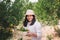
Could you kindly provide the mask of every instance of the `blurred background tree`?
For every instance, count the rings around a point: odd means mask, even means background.
[[[25,8],[24,10],[25,5],[25,1],[23,0],[16,0],[13,2],[10,0],[2,0],[4,1],[0,2],[0,40],[5,40],[10,37],[12,37],[12,28],[15,28],[13,27],[19,25],[19,22],[22,20],[23,16],[24,12],[25,14]]]
[[[54,25],[57,24],[58,20],[60,16],[59,15],[60,14],[59,9],[60,8],[60,5],[59,5],[60,4],[60,1],[59,0],[38,0],[38,2],[36,3],[36,5],[35,5],[35,11],[37,15],[37,18],[44,23],[49,25]],[[59,12],[59,13],[58,13]],[[58,15],[57,15],[58,14]]]

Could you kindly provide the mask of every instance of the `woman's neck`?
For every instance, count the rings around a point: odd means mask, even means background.
[[[27,22],[30,24],[31,24],[31,22]]]

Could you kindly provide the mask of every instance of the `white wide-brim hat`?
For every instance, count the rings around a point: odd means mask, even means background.
[[[26,15],[35,15],[34,11],[29,9],[29,10],[26,11]]]

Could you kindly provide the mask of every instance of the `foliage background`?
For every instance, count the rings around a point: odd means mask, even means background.
[[[29,2],[29,0],[15,0],[15,2],[12,2],[11,0],[3,0],[2,2],[0,2],[0,39],[3,40],[7,39],[7,37],[10,37],[10,35],[12,35],[12,32],[11,32],[12,30],[11,29],[14,28],[14,26],[16,26],[20,24],[20,21],[22,21],[23,20],[23,18],[25,15],[27,9],[31,9],[34,10],[35,13],[36,15],[38,20],[44,24],[46,24],[46,25],[56,25],[58,22],[59,19],[60,19],[60,0],[38,0],[38,2],[37,2],[36,3],[34,2],[33,4],[32,2]],[[7,34],[8,34],[8,35]],[[6,35],[7,35],[7,36]],[[3,37],[4,36],[4,37]],[[2,38],[1,38],[2,37]]]

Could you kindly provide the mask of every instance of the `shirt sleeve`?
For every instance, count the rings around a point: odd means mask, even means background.
[[[37,38],[41,38],[42,34],[41,29],[41,25],[42,24],[38,23],[37,22],[36,27]]]

